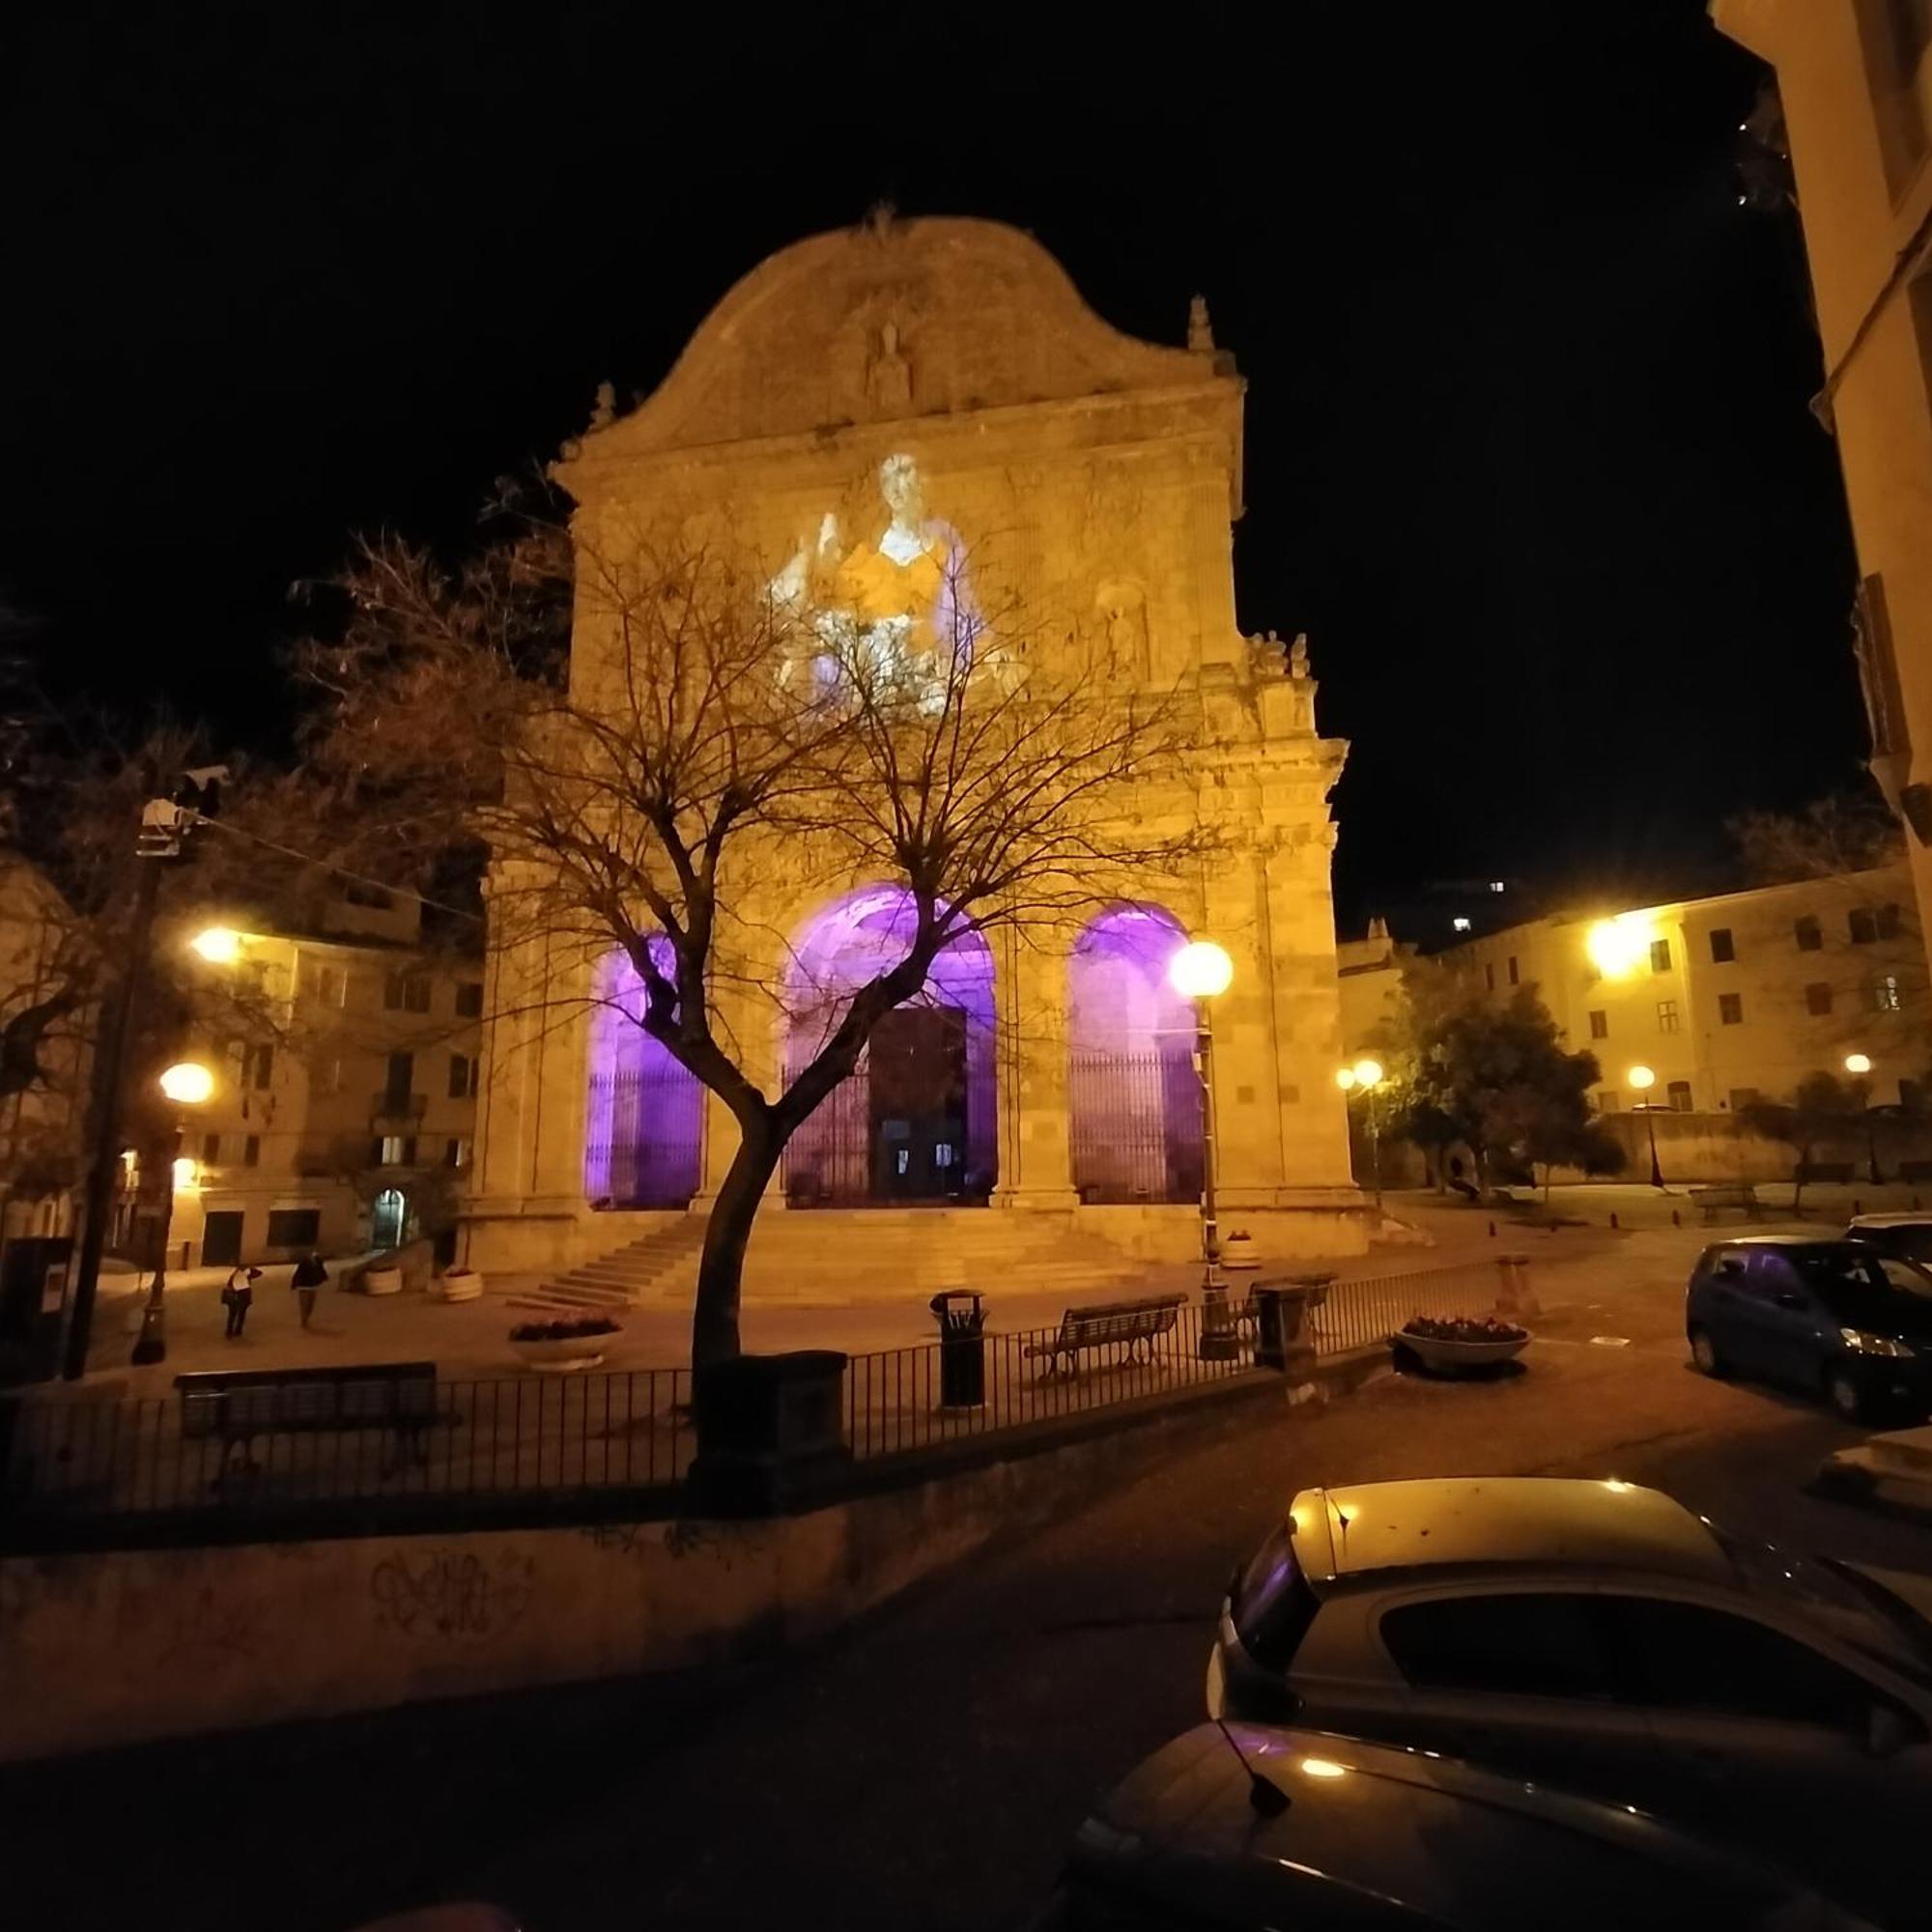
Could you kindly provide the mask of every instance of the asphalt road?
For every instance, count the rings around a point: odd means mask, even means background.
[[[118,1753],[0,1775],[0,1842],[9,1921],[25,1926],[335,1932],[400,1905],[476,1895],[507,1905],[535,1932],[618,1927],[1007,1928],[1019,1922],[1050,1887],[1061,1850],[1096,1793],[1199,1714],[1207,1645],[1223,1580],[1293,1491],[1310,1483],[1448,1473],[1590,1473],[1658,1484],[1716,1520],[1797,1546],[1932,1573],[1932,1530],[1804,1495],[1801,1489],[1827,1449],[1857,1436],[1818,1411],[1757,1389],[1701,1380],[1684,1363],[1680,1290],[1695,1236],[1641,1233],[1545,1279],[1549,1305],[1525,1375],[1478,1386],[1389,1379],[1325,1408],[1246,1416],[1057,1528],[986,1556],[816,1653],[719,1685],[591,1687]]]

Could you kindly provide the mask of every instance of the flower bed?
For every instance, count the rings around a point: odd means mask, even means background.
[[[1415,1317],[1400,1331],[1404,1339],[1421,1338],[1435,1341],[1471,1343],[1521,1343],[1529,1340],[1529,1331],[1492,1315],[1478,1317],[1463,1316],[1441,1318]]]
[[[1398,1351],[1405,1350],[1431,1371],[1452,1374],[1507,1363],[1520,1354],[1532,1339],[1529,1330],[1492,1315],[1412,1319],[1392,1338]]]

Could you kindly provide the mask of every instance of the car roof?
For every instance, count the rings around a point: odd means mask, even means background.
[[[1825,1236],[1788,1234],[1743,1235],[1719,1239],[1710,1245],[1724,1247],[1747,1247],[1828,1250],[1840,1249],[1850,1245],[1842,1236]]]
[[[1433,1754],[1314,1731],[1235,1723],[1195,1727],[1143,1762],[1102,1803],[1076,1838],[1072,1864],[1114,1892],[1185,1909],[1186,1921],[1247,1926],[1335,1922],[1321,1908],[1341,1909],[1339,1923],[1482,1927],[1555,1922],[1592,1932],[1624,1932],[1634,1913],[1679,1915],[1665,1922],[1757,1926],[1801,1923],[1847,1927],[1861,1922],[1833,1913],[1805,1889],[1748,1855],[1709,1844],[1632,1808],[1580,1799]],[[1251,1771],[1291,1800],[1277,1816],[1263,1819],[1248,1802]],[[1785,1917],[1803,1900],[1818,1916]]]
[[[1852,1217],[1847,1225],[1851,1228],[1932,1227],[1932,1215],[1922,1211],[1893,1211],[1862,1214]]]
[[[1530,1477],[1429,1479],[1362,1484],[1305,1491],[1290,1506],[1297,1556],[1312,1584],[1402,1571],[1435,1570],[1454,1566],[1577,1566],[1642,1571],[1703,1583],[1734,1583],[1735,1576],[1721,1547],[1701,1519],[1661,1492],[1619,1481]]]

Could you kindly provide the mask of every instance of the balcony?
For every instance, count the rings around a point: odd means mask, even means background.
[[[382,1090],[374,1095],[371,1102],[371,1129],[380,1132],[386,1128],[407,1128],[420,1122],[427,1111],[428,1095],[420,1093],[406,1094]]]

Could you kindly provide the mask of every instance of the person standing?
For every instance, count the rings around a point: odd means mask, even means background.
[[[310,1327],[318,1291],[328,1279],[327,1271],[319,1254],[313,1250],[296,1266],[290,1282],[298,1298],[300,1326],[305,1330]]]
[[[248,1313],[253,1301],[253,1283],[261,1277],[261,1269],[252,1266],[239,1265],[231,1271],[220,1296],[227,1312],[225,1339],[242,1339]]]

